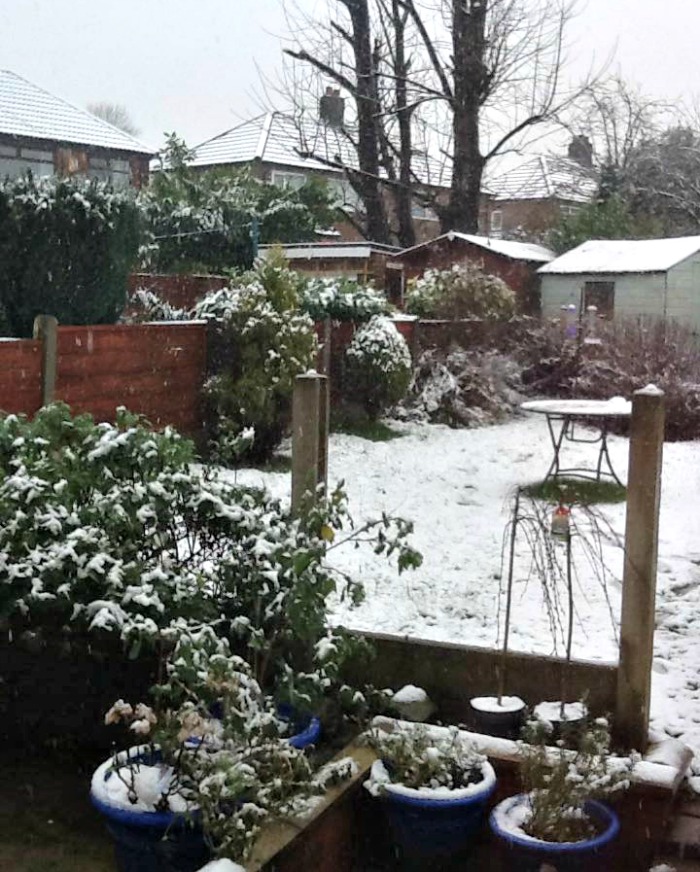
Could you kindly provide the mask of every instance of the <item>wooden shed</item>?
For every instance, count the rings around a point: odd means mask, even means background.
[[[325,278],[344,277],[356,280],[362,283],[370,283],[380,290],[384,288],[386,263],[399,248],[391,246],[367,241],[353,242],[335,240],[327,242],[319,242],[284,244],[280,246],[261,245],[258,252],[264,257],[268,251],[274,248],[280,248],[293,269],[308,276]]]
[[[643,316],[674,319],[694,330],[700,329],[700,236],[644,240],[598,240],[588,241],[540,268],[542,312],[544,316],[557,316],[563,307],[574,306],[581,313],[593,304],[601,316],[609,318],[619,316]]]
[[[516,293],[522,312],[533,313],[539,310],[538,295],[539,279],[537,273],[538,268],[554,259],[555,255],[548,249],[539,245],[466,234],[451,231],[427,242],[399,252],[387,260],[387,293],[393,302],[400,302],[407,281],[420,276],[428,269],[446,269],[456,264],[470,262],[478,265],[487,273],[500,277]]]

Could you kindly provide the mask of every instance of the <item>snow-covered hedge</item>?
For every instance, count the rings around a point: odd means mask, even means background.
[[[364,322],[376,315],[386,314],[392,309],[383,294],[373,288],[361,285],[355,281],[344,278],[322,278],[310,280],[301,293],[300,302],[301,308],[317,322],[329,317],[335,321],[347,321]]]
[[[30,174],[0,183],[0,239],[2,243],[0,262],[0,283],[5,328],[12,336],[31,336],[34,317],[40,313],[55,315],[60,323],[75,324],[115,323],[122,311],[126,300],[128,275],[138,255],[141,232],[140,214],[131,193],[113,190],[105,183],[77,178],[35,178]]]
[[[405,340],[391,320],[382,316],[376,316],[358,330],[346,351],[345,395],[361,402],[369,418],[375,418],[404,397],[410,384],[412,371],[410,351]]]
[[[405,308],[407,312],[421,317],[453,319],[466,318],[505,319],[515,314],[516,302],[514,291],[501,279],[484,272],[473,263],[454,264],[449,270],[427,270],[423,276],[410,283],[406,293]]]

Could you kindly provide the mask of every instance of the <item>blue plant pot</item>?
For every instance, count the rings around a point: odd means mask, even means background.
[[[484,779],[469,795],[453,798],[445,794],[436,794],[434,798],[424,792],[397,792],[388,784],[381,796],[395,841],[407,858],[418,859],[453,855],[465,850],[481,827],[488,801],[495,789],[496,781],[492,767],[487,762],[484,766]]]
[[[528,802],[527,794],[520,794],[502,801],[492,812],[489,821],[491,829],[501,844],[510,869],[520,872],[538,872],[544,866],[560,872],[598,872],[609,867],[607,860],[612,852],[614,842],[620,830],[619,820],[614,811],[602,803],[591,800],[585,804],[584,810],[599,826],[601,832],[593,838],[577,842],[562,843],[546,842],[504,830],[498,820],[503,813]]]
[[[91,792],[91,802],[105,818],[106,827],[114,842],[117,867],[120,872],[197,872],[211,857],[211,852],[205,841],[200,823],[196,812],[188,816],[169,812],[154,812],[118,808],[102,801]],[[105,774],[105,779],[118,776],[108,770]],[[142,762],[148,762],[145,755],[134,758]]]
[[[309,715],[303,716],[298,715],[292,706],[288,704],[280,704],[277,707],[278,716],[283,720],[290,723],[295,732],[289,739],[289,744],[298,750],[302,750],[311,745],[317,744],[321,734],[321,726],[320,719]]]

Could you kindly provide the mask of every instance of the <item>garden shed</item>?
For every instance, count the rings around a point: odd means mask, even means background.
[[[427,242],[399,252],[387,261],[387,287],[393,300],[398,296],[396,287],[400,279],[402,289],[408,280],[421,276],[427,269],[446,269],[453,265],[467,262],[477,264],[490,274],[500,277],[516,293],[521,310],[530,313],[538,311],[538,268],[554,259],[555,255],[548,249],[539,245],[466,234],[450,231]]]
[[[674,319],[692,329],[700,328],[700,236],[643,240],[594,240],[586,242],[540,268],[542,315],[557,316],[563,306],[575,305],[580,312],[594,304],[600,316],[611,318],[619,316],[645,316]]]

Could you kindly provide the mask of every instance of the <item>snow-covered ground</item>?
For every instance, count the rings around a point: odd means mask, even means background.
[[[519,417],[503,425],[457,431],[434,425],[394,425],[404,433],[402,438],[380,444],[347,435],[332,435],[330,449],[330,482],[344,480],[352,514],[356,520],[377,516],[383,510],[415,521],[414,545],[424,554],[423,566],[400,576],[386,561],[360,548],[334,551],[334,563],[366,584],[366,601],[355,609],[334,601],[331,611],[336,622],[352,628],[493,647],[497,643],[503,537],[514,487],[542,479],[553,454],[542,415]],[[665,444],[664,453],[652,714],[652,727],[681,737],[700,753],[700,442]],[[619,613],[625,504],[600,506],[610,525],[603,542],[604,560],[610,571],[607,594],[573,541],[577,580],[574,657],[613,661],[617,659],[616,624]],[[516,565],[516,591],[511,635],[513,649],[544,653],[562,652],[561,639],[555,645],[538,583],[527,580],[529,563],[524,541],[519,543]],[[238,481],[264,485],[281,498],[289,495],[290,475],[244,470],[238,472]],[[624,480],[627,470],[628,440],[618,437],[608,438],[613,467]],[[591,446],[569,445],[565,459],[590,461],[596,454]]]

